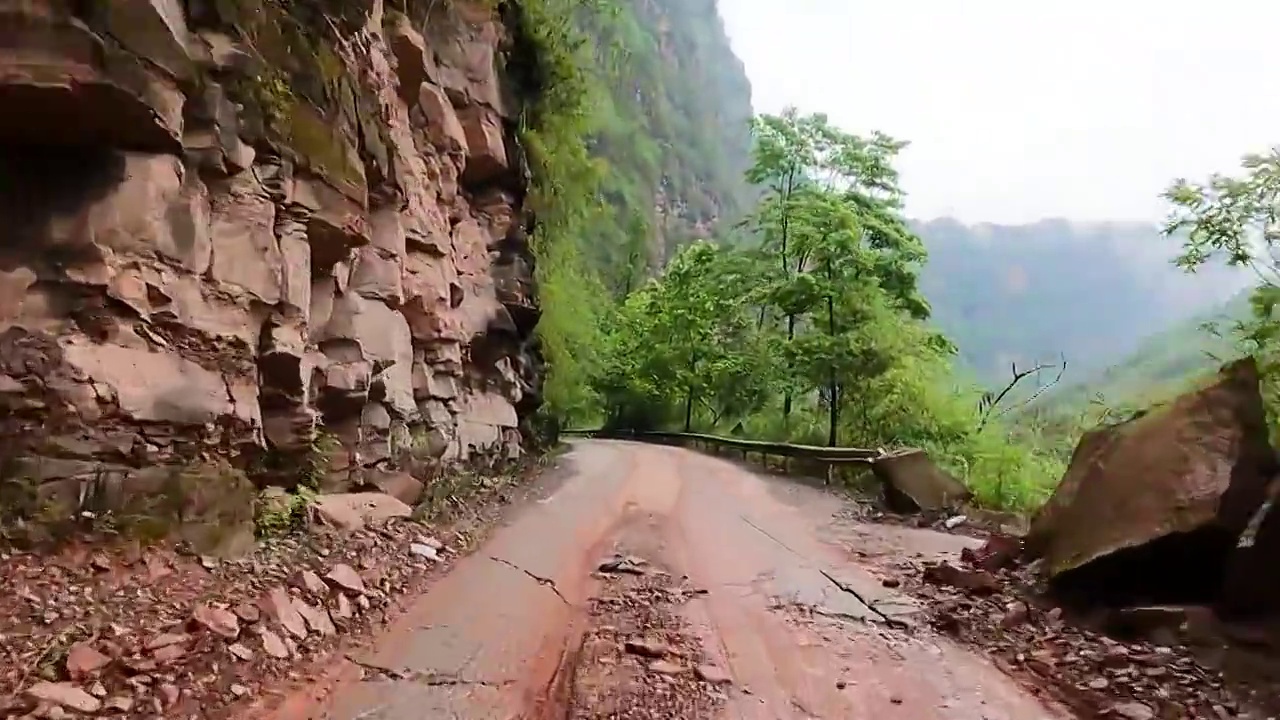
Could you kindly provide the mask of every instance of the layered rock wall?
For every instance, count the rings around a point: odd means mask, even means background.
[[[505,78],[502,59],[513,35],[494,10],[451,2],[354,0],[0,0],[0,295],[0,446],[7,512],[77,512],[91,501],[114,508],[163,495],[180,514],[199,515],[202,493],[225,503],[262,485],[314,480],[331,489],[348,488],[409,455],[442,463],[519,454],[521,418],[536,406],[538,370],[531,344],[536,314],[524,197],[529,177],[513,130],[523,99]]]

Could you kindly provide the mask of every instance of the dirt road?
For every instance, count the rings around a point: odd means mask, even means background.
[[[1036,720],[1063,716],[1029,696],[989,663],[913,625],[914,607],[853,562],[847,537],[830,523],[840,501],[812,489],[758,476],[723,461],[684,450],[617,442],[580,441],[561,461],[566,478],[556,493],[528,508],[442,579],[365,654],[352,657],[364,670],[362,680],[339,688],[316,716],[342,720],[445,718],[709,718],[780,719],[841,718],[985,720]],[[921,536],[926,553],[958,551],[958,539]],[[605,574],[596,568],[616,554],[629,559]],[[899,535],[878,540],[908,546],[916,541]]]

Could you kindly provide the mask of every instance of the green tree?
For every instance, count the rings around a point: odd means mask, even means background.
[[[785,320],[783,426],[788,425],[795,393],[819,389],[828,411],[828,444],[836,445],[844,389],[887,368],[888,361],[878,351],[863,309],[884,302],[916,319],[928,318],[928,307],[915,286],[918,267],[925,257],[922,243],[912,234],[901,214],[901,194],[893,161],[905,144],[880,133],[865,138],[836,129],[824,115],[801,116],[792,108],[777,116],[763,116],[756,121],[756,163],[747,177],[768,187],[754,222],[766,250],[777,256],[772,295],[761,311],[761,325],[772,308]]]
[[[1242,173],[1237,176],[1214,174],[1206,182],[1175,181],[1163,194],[1172,207],[1164,233],[1183,242],[1182,252],[1175,262],[1190,273],[1212,262],[1247,268],[1256,274],[1258,283],[1250,298],[1252,318],[1232,325],[1241,350],[1256,357],[1264,383],[1264,392],[1272,422],[1280,415],[1280,318],[1276,315],[1280,300],[1280,207],[1280,148],[1274,148],[1269,153],[1246,155],[1242,161]]]

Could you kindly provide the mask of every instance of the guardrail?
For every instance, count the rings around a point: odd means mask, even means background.
[[[759,453],[761,464],[769,469],[769,457],[782,458],[782,471],[791,472],[791,462],[816,470],[820,465],[825,473],[824,483],[831,483],[840,470],[860,465],[872,471],[883,487],[885,503],[896,512],[910,512],[944,509],[972,499],[972,494],[962,482],[934,464],[923,450],[915,448],[901,448],[896,450],[828,447],[750,440],[695,433],[665,432],[607,432],[603,430],[569,430],[561,434],[580,436],[698,446],[711,450],[732,449],[741,451],[745,462],[751,453]]]
[[[639,432],[635,431],[609,432],[602,430],[568,430],[561,433],[567,435],[668,443],[673,442],[700,444],[739,450],[746,454],[759,453],[763,458],[771,456],[812,461],[831,465],[854,464],[870,465],[879,460],[906,452],[917,452],[909,449],[893,452],[882,448],[872,449],[817,446],[751,440],[696,433],[668,432]]]

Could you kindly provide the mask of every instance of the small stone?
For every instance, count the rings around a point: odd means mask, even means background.
[[[1020,626],[1026,622],[1029,616],[1029,608],[1025,603],[1018,601],[1007,604],[1005,612],[1000,621],[1000,626],[1005,629],[1011,629]]]
[[[83,690],[69,683],[57,683],[41,682],[32,686],[25,691],[26,696],[38,702],[45,702],[74,710],[81,713],[92,714],[98,712],[102,705],[101,701]]]
[[[72,717],[69,713],[60,706],[55,705],[45,710],[41,716],[46,720],[65,720]]]
[[[246,646],[240,643],[234,643],[228,646],[228,651],[236,658],[243,661],[250,661],[253,657],[253,651]]]
[[[239,622],[237,617],[233,612],[206,604],[196,606],[192,616],[192,622],[226,639],[233,640],[239,637]]]
[[[82,679],[94,675],[110,664],[111,659],[97,650],[90,644],[86,642],[75,643],[69,650],[66,659],[66,669],[72,679]]]
[[[664,675],[678,675],[685,672],[687,668],[677,663],[660,659],[650,663],[648,667],[650,671]]]
[[[342,564],[337,564],[330,571],[325,579],[338,588],[349,594],[356,595],[364,594],[365,589],[363,581],[358,573],[348,565]]]
[[[107,700],[104,705],[105,709],[121,712],[129,712],[133,709],[134,702],[132,698],[125,696],[116,696]]]
[[[326,636],[336,634],[336,629],[326,609],[315,607],[301,600],[296,600],[295,605],[309,627],[314,631]]]
[[[884,578],[881,582],[882,586],[890,589],[899,587],[901,583],[899,579],[895,578]]]
[[[670,648],[664,643],[655,639],[649,638],[627,640],[624,645],[625,652],[651,658],[661,658],[669,654]]]
[[[160,684],[158,689],[163,701],[165,707],[171,707],[177,703],[180,697],[180,691],[178,687],[170,683]]]
[[[232,694],[238,698],[243,697],[250,692],[249,688],[240,684],[234,684],[229,687]]]
[[[89,692],[92,695],[99,698],[105,697],[108,693],[107,689],[101,682],[97,682],[90,687]]]
[[[208,570],[214,570],[218,565],[218,560],[211,556],[200,556],[200,562],[203,567]]]
[[[248,624],[257,623],[261,616],[261,612],[259,608],[251,604],[245,603],[239,603],[233,608],[232,612],[242,621]]]
[[[1112,706],[1109,710],[1110,715],[1127,720],[1153,720],[1155,713],[1150,707],[1142,703],[1136,702],[1128,702]]]
[[[847,682],[843,680],[839,680],[836,684],[837,690],[844,690],[847,686]]]
[[[333,612],[333,616],[345,620],[350,619],[353,615],[352,607],[350,602],[345,594],[339,594],[336,603],[336,608]]]
[[[720,685],[732,683],[732,679],[725,670],[715,665],[703,664],[695,667],[695,673],[698,678],[703,681],[715,685]]]
[[[165,647],[187,643],[190,639],[190,635],[174,633],[164,633],[155,637],[144,646],[148,650],[156,650]]]
[[[411,543],[410,548],[411,554],[428,560],[433,562],[439,560],[438,551],[434,548],[428,545],[421,543]]]
[[[603,562],[598,565],[597,570],[602,573],[619,574],[627,574],[641,576],[645,574],[645,570],[641,562],[637,562],[636,559],[622,556],[616,556],[613,558]]]
[[[263,630],[261,637],[264,652],[270,656],[279,659],[285,659],[290,656],[290,652],[282,639],[275,633],[270,630]]]
[[[282,587],[276,587],[263,597],[259,604],[263,612],[274,619],[291,635],[298,639],[304,639],[307,635],[307,631],[305,621],[295,605],[292,596]]]
[[[1110,683],[1106,678],[1099,677],[1093,679],[1088,682],[1087,687],[1092,690],[1098,691],[1106,689]]]
[[[152,656],[157,663],[164,664],[170,664],[180,659],[186,655],[186,648],[182,645],[167,645],[154,651]]]
[[[295,587],[306,591],[314,595],[323,597],[327,594],[328,588],[324,581],[313,571],[304,569],[295,574],[291,579],[291,584]]]
[[[898,696],[890,696],[890,702],[895,705],[900,705],[903,703],[903,699]]]

